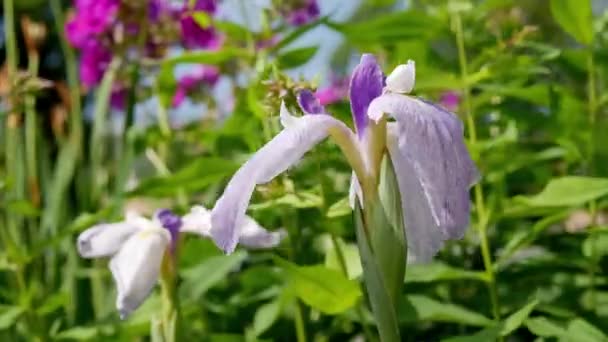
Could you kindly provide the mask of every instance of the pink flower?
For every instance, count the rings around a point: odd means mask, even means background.
[[[201,86],[206,85],[213,86],[218,81],[220,73],[218,68],[214,66],[203,65],[194,66],[192,73],[179,79],[177,83],[177,87],[172,100],[172,107],[178,107],[183,102],[190,92]]]
[[[340,101],[346,98],[348,94],[349,85],[350,77],[345,77],[343,78],[339,78],[333,79],[330,85],[323,88],[318,89],[315,93],[316,97],[322,106],[335,103]]]
[[[445,91],[440,97],[439,104],[446,109],[453,112],[457,110],[459,106],[460,102],[460,96],[457,92],[453,91]]]

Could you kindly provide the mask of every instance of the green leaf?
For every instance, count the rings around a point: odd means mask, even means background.
[[[294,68],[302,65],[309,61],[316,53],[318,49],[317,45],[310,47],[306,47],[290,50],[278,56],[278,64],[282,67],[286,69]]]
[[[399,305],[402,309],[399,316],[400,321],[414,323],[420,321],[448,322],[474,326],[479,326],[484,327],[492,325],[493,321],[481,314],[469,310],[461,306],[447,303],[443,303],[425,296],[419,295],[411,295],[406,297],[402,297],[401,301]]]
[[[333,218],[345,216],[350,215],[352,211],[352,209],[350,206],[348,197],[344,197],[336,202],[330,206],[327,212],[326,216],[329,218]]]
[[[79,326],[73,328],[59,332],[55,337],[55,339],[64,340],[79,340],[77,341],[86,340],[91,340],[96,337],[97,337],[98,333],[98,327],[77,327]]]
[[[567,331],[561,326],[557,323],[546,318],[547,317],[540,317],[528,318],[525,322],[526,327],[535,335],[541,337],[563,337],[567,335]]]
[[[529,303],[519,310],[512,314],[503,321],[502,326],[500,333],[501,336],[506,336],[508,335],[520,327],[528,317],[532,311],[539,304],[538,300],[534,300]]]
[[[348,278],[350,279],[354,279],[362,275],[363,272],[358,248],[356,244],[349,243],[345,243],[342,239],[338,239],[338,243],[343,253],[346,265]],[[327,249],[325,257],[325,266],[332,269],[341,271],[341,266],[339,261],[337,252],[332,243],[331,246]]]
[[[24,311],[23,307],[15,306],[6,306],[2,305],[4,306],[0,306],[0,331],[8,328],[15,324],[20,316]]]
[[[158,197],[173,196],[177,194],[180,189],[182,189],[189,193],[197,192],[206,187],[219,181],[232,174],[238,169],[239,165],[233,161],[228,159],[215,157],[197,157],[196,159],[171,175],[152,177],[144,180],[134,189],[127,194],[129,196],[154,196]]]
[[[380,336],[382,341],[399,341],[400,337],[399,326],[395,304],[396,302],[392,299],[387,286],[385,284],[385,280],[372,251],[372,247],[367,235],[366,228],[364,222],[362,209],[360,207],[359,201],[355,201],[355,223],[357,238],[361,259],[361,263],[364,270],[363,275],[372,310],[373,311]]]
[[[495,325],[481,330],[474,334],[466,336],[460,336],[443,339],[442,342],[480,342],[497,341],[499,336],[500,326]]]
[[[198,265],[181,271],[182,276],[184,280],[180,288],[180,296],[189,300],[195,300],[203,296],[207,290],[225,279],[227,275],[235,269],[246,259],[247,255],[246,251],[238,251],[230,255],[213,257],[205,260]]]
[[[591,201],[602,197],[608,195],[608,178],[600,178],[577,176],[566,176],[561,178],[552,179],[540,193],[534,196],[528,197],[518,197],[517,200],[528,206],[543,207],[554,207],[579,206]]]
[[[412,39],[428,39],[444,28],[444,23],[433,18],[421,12],[410,10],[372,17],[372,19],[360,22],[342,24],[329,22],[328,25],[347,36],[349,42],[360,45],[371,44],[393,44],[400,41]]]
[[[583,44],[590,45],[593,40],[593,19],[590,0],[551,0],[550,5],[552,14],[557,23],[562,27],[562,29],[574,37],[579,42]]]
[[[354,306],[361,295],[359,284],[355,281],[347,279],[341,272],[328,268],[322,265],[308,266],[299,266],[279,258],[276,258],[278,264],[286,271],[289,281],[289,286],[293,289],[295,294],[305,303],[315,309],[327,314],[338,314]]]
[[[271,327],[275,323],[279,316],[281,309],[282,304],[280,299],[275,299],[273,301],[260,306],[257,310],[254,317],[253,326],[253,331],[255,336],[259,336]]]
[[[40,210],[33,205],[30,201],[26,200],[14,200],[6,203],[6,209],[11,212],[25,216],[30,217],[35,217],[40,215]]]
[[[473,280],[486,281],[487,277],[484,272],[467,270],[453,267],[438,261],[427,264],[415,264],[409,265],[405,278],[405,282],[423,282],[421,283],[441,281],[460,280],[466,279]]]
[[[253,211],[262,210],[271,208],[275,208],[278,206],[286,206],[298,209],[321,207],[323,203],[321,197],[317,194],[312,192],[306,191],[300,191],[297,193],[289,193],[277,198],[267,201],[250,205],[249,209]]]
[[[569,322],[567,329],[568,335],[570,341],[583,342],[593,342],[608,341],[608,337],[599,329],[585,320],[577,318]]]

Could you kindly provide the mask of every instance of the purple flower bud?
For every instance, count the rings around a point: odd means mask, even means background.
[[[221,36],[213,26],[205,27],[201,27],[192,16],[192,12],[189,8],[185,7],[182,12],[180,20],[180,25],[182,33],[182,40],[185,47],[189,49],[201,48],[206,49],[218,49],[222,42]],[[198,0],[195,4],[193,10],[205,12],[210,15],[214,14],[217,8],[216,1],[212,0]]]
[[[316,0],[307,0],[305,5],[303,7],[297,8],[288,13],[286,17],[287,22],[294,26],[301,26],[309,23],[313,21],[319,17],[320,13],[319,7]]]
[[[182,225],[182,221],[181,217],[175,214],[169,209],[160,209],[156,214],[157,219],[158,219],[163,227],[168,230],[171,236],[171,249],[174,250],[179,236],[180,229]]]

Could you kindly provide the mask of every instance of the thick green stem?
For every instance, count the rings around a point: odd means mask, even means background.
[[[486,210],[482,185],[478,182],[474,188],[474,199],[477,216],[477,223],[476,225],[480,240],[481,250],[486,276],[487,276],[493,315],[496,320],[500,320],[500,313],[496,281],[487,232],[487,227],[489,218],[489,214]],[[477,135],[471,101],[469,82],[468,65],[465,47],[462,21],[459,13],[453,14],[453,21],[456,32],[456,39],[461,76],[462,88],[462,94],[464,102],[469,145],[476,151]],[[478,152],[474,152],[473,160],[479,160]]]
[[[180,341],[179,335],[180,331],[179,327],[180,321],[179,299],[178,296],[176,283],[177,275],[176,263],[177,251],[168,251],[165,255],[161,269],[160,284],[161,282],[161,297],[162,305],[161,322],[164,342],[171,342]]]

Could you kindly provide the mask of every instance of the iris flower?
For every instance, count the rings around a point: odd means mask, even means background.
[[[310,91],[299,92],[298,101],[305,115],[298,117],[293,116],[282,103],[280,119],[284,129],[250,158],[233,176],[211,212],[211,235],[216,244],[227,253],[231,253],[239,241],[247,207],[256,186],[270,181],[296,163],[308,151],[328,136],[339,146],[353,169],[351,189],[352,199],[358,198],[362,206],[377,199],[380,165],[386,153],[390,156],[398,184],[410,261],[427,261],[434,256],[446,240],[462,238],[468,225],[470,208],[469,189],[478,180],[478,172],[464,144],[462,122],[453,114],[433,104],[419,98],[407,95],[413,89],[415,78],[415,66],[413,61],[400,65],[386,78],[373,55],[365,54],[355,69],[350,82],[350,99],[355,131],[348,128],[346,124],[330,116]]]
[[[124,221],[115,223],[99,224],[89,228],[80,234],[77,241],[78,252],[81,256],[87,258],[112,257],[109,266],[117,287],[116,307],[123,319],[141,305],[153,289],[160,275],[163,258],[174,255],[181,232],[193,233],[206,238],[210,236],[210,211],[201,206],[195,206],[189,213],[182,217],[176,215],[167,209],[160,210],[150,219],[131,213],[127,214]],[[248,217],[244,217],[239,228],[239,243],[252,248],[270,248],[279,244],[284,235],[284,231],[270,232],[261,227],[257,222]]]

